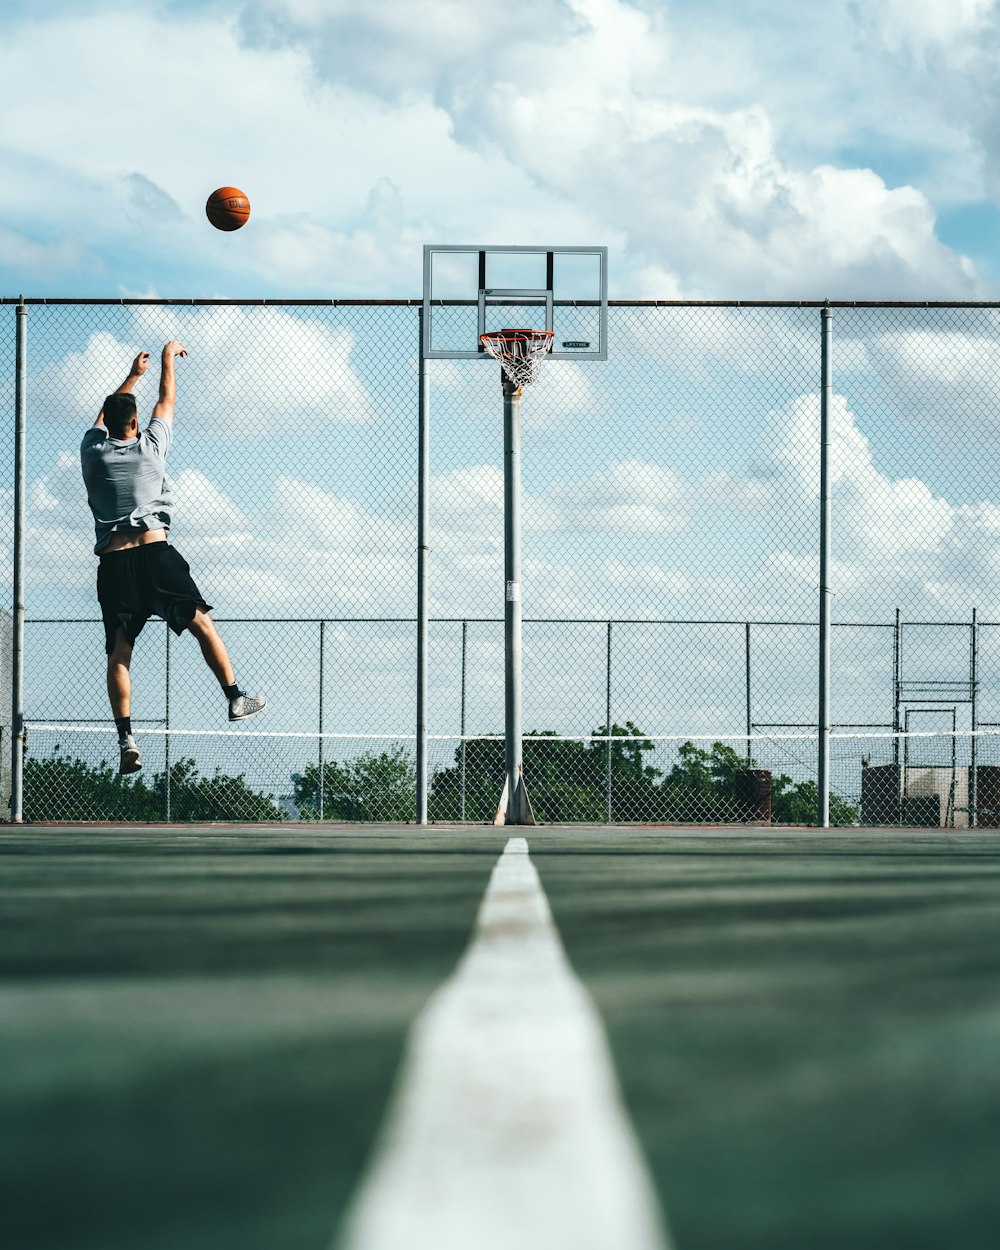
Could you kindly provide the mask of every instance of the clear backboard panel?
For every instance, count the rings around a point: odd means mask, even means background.
[[[607,359],[607,247],[424,245],[423,348],[424,358],[469,359],[485,356],[479,335],[505,328],[525,328],[554,331],[551,359]]]

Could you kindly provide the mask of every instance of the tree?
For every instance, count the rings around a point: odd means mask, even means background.
[[[654,818],[659,820],[715,823],[736,821],[738,815],[735,800],[735,774],[746,767],[745,760],[733,748],[716,741],[708,751],[688,740],[678,748],[679,762],[674,764],[658,789]]]
[[[530,735],[523,742],[524,769],[529,799],[536,819],[549,822],[590,822],[602,820],[599,778],[585,744],[579,741],[558,741],[553,730]],[[437,820],[458,820],[462,818],[462,795],[464,779],[464,819],[480,822],[491,821],[496,813],[506,779],[505,743],[502,738],[468,739],[456,749],[454,766],[436,772],[432,778],[428,807],[430,818]]]
[[[613,725],[611,735],[624,741],[601,742],[562,739],[552,731],[535,731],[523,740],[524,769],[528,794],[535,817],[540,821],[602,823],[608,818],[607,787],[610,766],[613,819],[640,819],[626,813],[645,808],[659,772],[643,763],[643,754],[654,746],[631,721],[624,726]],[[481,822],[493,820],[506,780],[505,742],[499,736],[466,740],[456,749],[453,766],[434,773],[428,803],[429,816],[436,820],[461,820],[464,783],[464,819]],[[594,734],[606,735],[603,725]]]
[[[736,821],[741,817],[736,801],[736,774],[750,768],[757,768],[756,761],[747,759],[725,743],[715,742],[708,751],[688,741],[677,750],[681,761],[673,767],[662,785],[656,819],[720,823]],[[784,773],[772,779],[772,824],[817,824],[819,806],[818,784],[811,780],[797,783]],[[857,823],[859,816],[857,809],[835,794],[830,795],[830,823],[841,825]]]
[[[777,824],[814,825],[818,822],[819,804],[819,791],[817,782],[811,780],[795,784],[786,774],[774,778],[772,793],[772,821]],[[831,791],[829,807],[830,825],[841,826],[857,824],[860,819],[859,809]]]
[[[95,766],[61,754],[58,743],[52,755],[38,759],[27,757],[24,770],[24,807],[26,818],[33,821],[60,821],[113,820],[137,822],[159,822],[166,818],[166,770],[156,773],[148,783],[142,776],[121,776],[105,760]],[[247,785],[243,774],[232,778],[217,769],[211,777],[199,776],[194,759],[181,759],[170,767],[170,819],[187,822],[218,821],[275,821],[284,819],[272,796],[255,791]]]
[[[245,775],[229,776],[217,768],[210,777],[199,776],[194,758],[185,758],[170,766],[170,795],[171,819],[183,821],[261,822],[283,820],[283,814],[273,801],[275,795],[256,792],[246,784]],[[153,786],[159,798],[161,812],[166,808],[166,773],[155,774]]]
[[[416,771],[414,759],[402,746],[376,754],[366,753],[343,765],[335,762],[323,762],[323,819],[363,822],[384,822],[416,819]],[[320,820],[319,765],[309,762],[302,774],[293,775],[294,795],[301,820]]]
[[[93,766],[61,754],[58,743],[51,756],[40,758],[29,756],[25,759],[23,803],[25,818],[30,821],[90,821],[95,820],[154,821],[163,820],[163,802],[141,778],[125,777],[117,773],[105,761]]]

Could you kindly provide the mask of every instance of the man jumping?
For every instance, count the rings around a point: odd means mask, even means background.
[[[188,355],[180,343],[172,340],[163,346],[158,400],[146,431],[140,431],[133,389],[148,367],[149,352],[137,355],[125,380],[106,400],[94,426],[84,436],[81,446],[81,467],[96,530],[95,552],[100,558],[96,583],[106,636],[108,691],[120,745],[120,773],[133,773],[141,768],[139,753],[132,731],[130,668],[134,642],[152,613],[163,617],[177,636],[188,628],[198,641],[205,660],[229,701],[229,720],[242,720],[263,710],[267,699],[249,696],[236,683],[228,652],[209,613],[210,609],[191,576],[187,562],[167,541],[173,510],[172,488],[164,468],[171,442],[176,392],[174,358]]]

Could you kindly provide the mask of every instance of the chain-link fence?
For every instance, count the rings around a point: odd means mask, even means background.
[[[416,809],[419,302],[28,302],[24,818],[100,820],[414,820]],[[820,564],[821,306],[612,302],[607,362],[549,361],[523,399],[524,765],[536,819],[568,821],[816,821]],[[828,408],[831,495],[830,814],[833,823],[999,824],[1000,501],[993,480],[1000,338],[997,307],[985,305],[832,306],[832,396]],[[491,820],[504,782],[503,449],[499,367],[487,361],[429,361],[430,486],[427,578],[430,618],[426,706],[429,819]],[[242,685],[269,695],[265,716],[236,727],[193,639],[152,619],[138,641],[133,668],[133,719],[144,757],[137,777],[119,777],[96,598],[92,521],[79,473],[79,440],[139,349],[154,351],[154,366],[135,392],[144,416],[155,398],[157,348],[170,337],[184,342],[170,470],[178,502],[171,536],[211,604]],[[2,550],[10,575],[14,532],[13,420],[3,427]],[[15,304],[0,308],[0,390],[12,415],[15,389]]]

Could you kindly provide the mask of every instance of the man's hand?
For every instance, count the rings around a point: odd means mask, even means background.
[[[183,357],[187,357],[188,353],[179,341],[171,340],[164,345],[162,353],[162,360],[165,362],[172,359],[177,356]]]
[[[140,352],[135,358],[132,363],[129,375],[130,378],[137,379],[143,376],[147,369],[150,357],[150,353],[146,352]]]

